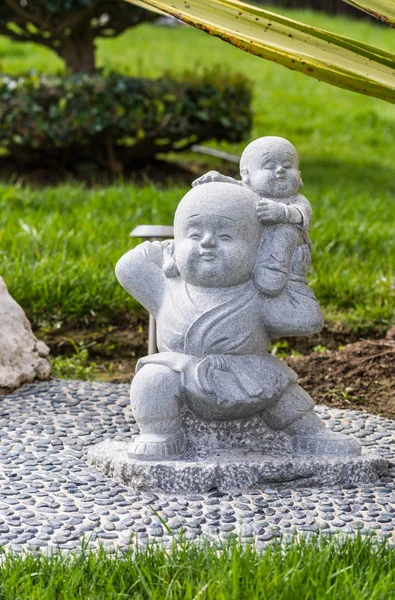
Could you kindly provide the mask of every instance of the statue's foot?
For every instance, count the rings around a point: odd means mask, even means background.
[[[287,282],[288,278],[288,272],[278,269],[271,267],[265,267],[260,269],[259,276],[256,280],[255,283],[259,290],[264,294],[268,296],[272,297],[280,295],[284,288]]]
[[[361,447],[358,441],[350,436],[330,431],[325,426],[314,410],[310,410],[297,419],[289,426],[285,430],[288,434],[292,436],[292,446],[293,450],[296,455],[330,456],[357,456],[361,454]]]
[[[361,447],[357,440],[348,435],[344,435],[324,429],[312,435],[305,434],[303,435],[294,435],[292,439],[292,447],[296,455],[332,456],[358,456],[361,452]]]
[[[131,445],[128,451],[130,457],[140,460],[167,460],[179,457],[182,455],[185,450],[185,437],[184,432],[181,430],[174,435],[151,434],[140,434],[137,438]]]

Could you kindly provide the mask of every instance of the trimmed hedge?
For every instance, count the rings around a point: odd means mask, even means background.
[[[17,161],[25,163],[56,163],[68,168],[79,162],[88,161],[117,172],[139,160],[151,158],[159,153],[184,150],[193,144],[215,139],[237,142],[249,135],[252,120],[250,83],[242,76],[217,72],[206,73],[201,79],[189,73],[177,81],[170,78],[155,80],[138,79],[115,74],[103,75],[80,75],[51,77],[32,74],[17,78],[0,76],[0,144]]]

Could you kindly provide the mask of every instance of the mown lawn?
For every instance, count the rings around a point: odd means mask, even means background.
[[[328,318],[361,329],[389,325],[395,318],[395,167],[393,162],[395,122],[395,107],[381,101],[337,89],[247,54],[191,28],[162,29],[147,25],[126,32],[120,39],[99,42],[98,58],[101,66],[136,75],[159,76],[169,69],[176,73],[191,69],[199,71],[220,64],[223,69],[243,72],[253,80],[255,120],[251,138],[263,135],[281,135],[290,139],[299,149],[306,194],[315,209],[311,234],[315,249],[310,280]],[[127,233],[138,223],[171,223],[173,210],[188,186],[120,183],[112,186],[87,189],[78,184],[33,189],[5,184],[0,186],[0,270],[13,294],[36,324],[58,320],[107,320],[134,306],[116,282],[113,273],[114,262],[132,245]],[[366,22],[293,11],[291,15],[395,51],[395,36],[392,30]],[[0,63],[4,71],[15,73],[30,69],[57,71],[62,65],[52,54],[33,45],[20,45],[0,37]],[[239,154],[244,145],[221,144],[226,149]]]
[[[284,547],[274,543],[263,554],[248,546],[243,548],[236,543],[220,550],[216,546],[184,544],[169,551],[158,548],[151,548],[113,558],[101,551],[97,554],[87,551],[78,556],[55,556],[51,558],[35,555],[0,557],[0,600],[72,600],[76,599],[93,600],[126,598],[154,600],[164,599],[203,600],[289,600],[301,599],[306,600],[389,600],[395,596],[395,549],[383,544],[376,546],[360,539],[343,541],[304,542]]]

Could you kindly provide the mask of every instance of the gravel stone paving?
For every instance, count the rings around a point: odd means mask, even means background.
[[[389,461],[389,476],[372,485],[294,490],[263,489],[253,493],[170,495],[137,492],[121,486],[87,464],[85,458],[87,447],[108,438],[124,441],[137,431],[129,403],[129,386],[105,383],[53,380],[24,386],[12,394],[0,397],[0,546],[12,551],[35,550],[57,552],[77,549],[83,540],[96,548],[100,543],[110,552],[139,544],[160,543],[169,545],[182,534],[187,539],[227,540],[235,536],[244,543],[255,543],[258,548],[279,537],[330,535],[342,533],[350,536],[375,534],[377,539],[387,538],[395,544],[395,422],[360,411],[348,411],[319,406],[317,411],[328,427],[336,432],[346,429],[357,437],[363,445],[376,450]]]

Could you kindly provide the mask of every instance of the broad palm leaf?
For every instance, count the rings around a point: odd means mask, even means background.
[[[395,54],[347,37],[323,30],[236,0],[126,0],[151,9],[159,10],[174,16],[181,20],[244,50],[333,85],[395,103]],[[347,0],[352,4],[375,13],[391,24],[394,23],[394,0]]]
[[[366,0],[343,0],[353,6],[369,14],[395,28],[395,0],[371,0],[367,3]]]

